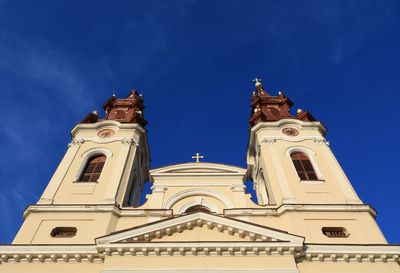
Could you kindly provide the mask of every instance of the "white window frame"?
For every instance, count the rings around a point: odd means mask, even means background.
[[[93,148],[88,150],[81,155],[82,161],[82,162],[76,175],[74,181],[74,183],[86,183],[84,184],[91,183],[98,183],[96,182],[90,182],[84,181],[86,182],[79,181],[79,180],[82,175],[87,164],[89,159],[94,156],[97,155],[102,155],[106,156],[106,160],[102,171],[98,180],[100,180],[100,179],[107,164],[109,158],[113,156],[112,151],[106,148]]]
[[[308,148],[300,146],[294,146],[286,149],[285,154],[290,160],[296,173],[296,175],[298,175],[293,163],[293,161],[291,157],[292,154],[296,152],[300,152],[306,154],[309,159],[316,174],[317,178],[317,180],[305,180],[299,179],[303,183],[310,183],[314,184],[319,182],[320,183],[325,181],[324,177],[323,177],[321,172],[318,167],[318,165],[316,162],[315,157],[317,154],[312,150]]]

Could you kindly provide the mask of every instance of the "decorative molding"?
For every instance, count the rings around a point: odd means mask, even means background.
[[[251,133],[254,133],[263,128],[282,128],[287,126],[294,125],[299,129],[306,128],[314,128],[318,130],[324,136],[326,132],[326,128],[322,125],[322,123],[317,121],[311,122],[309,121],[305,122],[300,120],[292,119],[282,119],[277,121],[271,122],[260,122],[251,128]]]
[[[44,246],[30,245],[4,245],[0,246],[0,264],[9,262],[18,263],[22,262],[29,263],[80,262],[99,263],[103,263],[107,256],[211,256],[255,256],[290,255],[294,256],[297,262],[356,262],[371,263],[378,262],[399,264],[400,250],[400,246],[394,245],[325,245],[301,244],[285,242],[183,242],[179,243],[129,243],[105,245],[104,244],[94,245],[72,245],[68,246],[62,245],[48,245]]]
[[[106,269],[99,272],[102,273],[176,273],[205,273],[204,269],[200,270],[190,269]],[[297,273],[301,272],[297,269],[283,269],[279,268],[263,269],[245,269],[245,268],[237,270],[233,269],[208,268],[207,268],[207,272],[212,273]]]
[[[268,144],[269,145],[275,144],[277,140],[276,138],[265,138],[260,141],[263,142],[264,142]]]
[[[291,146],[287,148],[284,153],[285,156],[289,156],[293,153],[296,152],[300,152],[304,153],[308,155],[308,157],[312,157],[316,155],[316,153],[312,150],[306,147],[300,146]]]
[[[74,136],[79,130],[99,130],[105,128],[110,128],[110,127],[116,130],[122,130],[137,129],[139,132],[144,134],[146,132],[144,128],[138,124],[134,123],[121,123],[117,121],[113,120],[104,120],[99,122],[93,123],[82,123],[78,124],[71,130],[71,134]]]
[[[315,141],[319,141],[322,143],[327,143],[327,142],[323,137],[317,136],[301,136],[303,135],[292,137],[294,136],[288,136],[275,135],[271,136],[265,136],[259,139],[258,138],[257,145],[258,145],[261,143],[267,143],[267,144],[272,141],[275,143],[276,141],[280,140],[290,142],[301,142],[306,140],[310,140],[316,142],[314,143],[318,143]]]
[[[257,157],[259,157],[261,153],[261,145],[259,142],[256,146],[256,153]]]
[[[85,140],[81,138],[73,138],[69,144],[68,143],[68,147],[79,146],[85,142]]]
[[[25,210],[23,214],[25,219],[29,214],[33,213],[52,212],[68,212],[72,213],[77,212],[97,212],[101,213],[106,212],[110,212],[120,217],[129,217],[133,216],[138,217],[150,217],[154,216],[161,217],[172,217],[172,210],[162,209],[137,209],[131,207],[121,208],[115,205],[115,201],[113,201],[112,204],[92,205],[89,204],[87,205],[31,205]]]
[[[81,156],[85,160],[94,155],[99,154],[103,154],[108,157],[112,157],[113,155],[112,151],[110,149],[102,147],[95,147],[97,148],[92,148],[84,152]]]
[[[330,144],[330,142],[325,139],[314,138],[314,140],[313,138],[314,143],[321,145],[322,144],[326,144],[328,147]]]
[[[234,219],[219,216],[212,214],[201,212],[197,212],[163,220],[158,222],[151,223],[147,225],[127,230],[101,237],[96,239],[96,244],[106,244],[125,243],[150,241],[154,238],[160,238],[166,235],[182,232],[182,230],[190,230],[197,226],[205,226],[210,229],[216,228],[221,232],[226,231],[231,235],[238,234],[240,238],[246,237],[250,241],[262,243],[263,246],[269,243],[289,243],[295,245],[302,245],[304,241],[304,237],[299,236],[258,225],[248,222],[244,222]],[[208,242],[208,244],[214,244],[217,242]],[[188,242],[190,246],[194,242]]]
[[[297,259],[304,260],[311,262],[317,261],[318,262],[330,261],[337,262],[394,262],[399,263],[400,250],[400,246],[388,245],[320,245],[306,244],[304,250]]]
[[[245,192],[246,186],[245,186],[242,184],[238,184],[234,185],[231,185],[230,189],[234,192]]]
[[[235,166],[222,164],[199,162],[197,163],[191,162],[189,163],[171,165],[155,169],[150,170],[150,174],[151,178],[159,176],[246,176],[246,169]]]
[[[70,246],[60,245],[49,245],[45,246],[27,245],[4,245],[0,247],[0,264],[4,262],[16,262],[14,263],[24,262],[33,263],[38,262],[42,263],[49,262],[53,263],[58,262],[98,262],[102,263],[104,260],[104,255],[98,251],[95,245]]]
[[[181,214],[183,213],[189,208],[196,205],[201,205],[208,208],[211,212],[219,214],[220,212],[218,208],[215,204],[205,201],[204,201],[202,197],[198,197],[196,201],[190,202],[183,205],[179,210],[179,214]]]
[[[201,188],[191,188],[193,189],[188,189],[177,193],[172,196],[163,204],[163,208],[165,209],[169,209],[177,202],[187,197],[194,196],[208,196],[213,197],[220,201],[224,204],[225,208],[232,208],[234,207],[232,203],[229,199],[219,192],[213,190]]]
[[[152,193],[163,193],[169,188],[163,185],[154,185],[151,187]]]
[[[184,242],[180,243],[127,243],[123,244],[99,245],[97,248],[100,253],[105,256],[169,256],[253,256],[257,255],[264,256],[282,256],[291,255],[302,251],[303,247],[302,245],[284,242],[271,243],[249,242],[193,242]]]
[[[224,211],[225,216],[241,216],[245,215],[250,216],[266,216],[264,215],[278,216],[288,212],[350,212],[368,212],[371,216],[376,217],[376,212],[371,206],[363,204],[284,204],[278,207],[264,208],[254,208],[226,209]]]
[[[339,204],[335,205],[311,204],[285,204],[278,207],[274,206],[267,208],[239,208],[225,209],[223,214],[229,217],[242,216],[267,216],[265,215],[277,216],[289,212],[350,212],[368,212],[371,216],[376,217],[376,211],[371,206],[363,204]],[[22,213],[25,219],[30,213],[53,212],[111,212],[118,216],[137,216],[146,217],[151,216],[172,217],[172,209],[139,209],[130,207],[120,208],[113,204],[95,205],[51,205],[44,204],[42,205],[31,205]]]
[[[133,145],[139,146],[139,145],[138,141],[133,138],[124,138],[121,140],[122,144],[126,145],[130,145],[135,144]]]

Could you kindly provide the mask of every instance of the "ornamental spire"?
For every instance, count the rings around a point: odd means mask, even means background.
[[[137,123],[143,127],[148,123],[144,118],[143,112],[144,106],[143,97],[135,90],[131,90],[127,97],[123,98],[117,98],[115,94],[110,98],[103,104],[103,108],[106,114],[104,119],[100,119],[97,111],[89,114],[85,118],[81,123],[93,123],[104,120],[114,120],[123,123]]]
[[[251,101],[252,113],[249,121],[252,128],[255,125],[260,122],[271,122],[283,119],[298,119],[304,121],[316,121],[309,112],[305,111],[299,111],[296,116],[290,115],[290,109],[293,104],[291,100],[280,91],[279,91],[277,96],[272,96],[267,93],[264,88],[261,82],[261,78],[256,77],[253,81],[256,89],[253,93]]]
[[[261,82],[262,79],[257,77],[256,76],[253,80],[254,84],[255,82],[256,91],[257,95],[268,95],[268,94],[264,89],[264,88]]]

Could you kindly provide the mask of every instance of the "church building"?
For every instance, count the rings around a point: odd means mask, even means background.
[[[72,138],[64,156],[38,202],[27,207],[23,213],[24,221],[12,244],[0,246],[0,272],[115,273],[198,273],[202,272],[219,273],[313,273],[400,272],[399,260],[400,246],[388,244],[375,219],[377,211],[361,201],[331,150],[325,137],[326,128],[307,111],[299,110],[291,115],[292,101],[281,92],[274,96],[265,90],[257,78],[252,98],[246,169],[221,163],[204,162],[198,153],[191,162],[150,169],[143,97],[133,90],[124,98],[111,97],[104,104],[105,115],[90,113],[71,130]],[[140,200],[146,180],[152,185],[146,202],[141,205]],[[246,190],[244,182],[252,180],[257,203]]]

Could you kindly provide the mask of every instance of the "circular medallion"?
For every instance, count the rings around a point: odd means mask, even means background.
[[[104,129],[100,131],[96,134],[100,137],[103,138],[107,138],[112,136],[113,134],[114,136],[114,131],[110,129]]]
[[[299,131],[297,129],[293,128],[289,128],[291,127],[282,129],[282,132],[286,135],[291,136],[295,136],[299,135]]]

